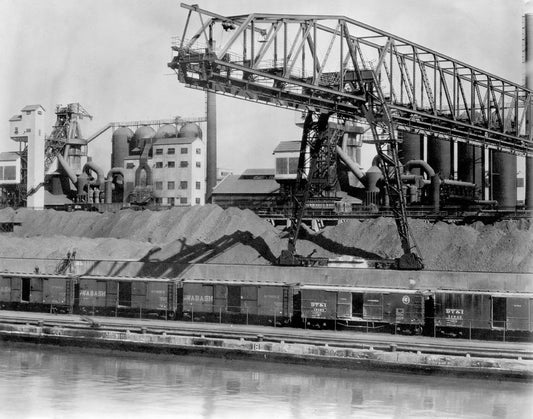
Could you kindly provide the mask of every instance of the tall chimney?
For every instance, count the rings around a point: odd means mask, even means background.
[[[207,136],[206,147],[207,161],[206,184],[206,195],[205,202],[208,203],[212,201],[212,193],[213,189],[216,185],[217,179],[217,144],[216,137],[217,139],[216,130],[216,93],[208,91],[207,94],[206,104],[207,108]]]
[[[527,0],[525,3],[523,46],[525,69],[525,82],[527,88],[533,90],[533,1]],[[528,209],[533,209],[533,157],[526,157],[525,190],[525,207]],[[527,117],[526,133],[530,131],[533,120],[533,108],[531,105]]]

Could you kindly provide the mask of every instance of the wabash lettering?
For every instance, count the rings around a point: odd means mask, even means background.
[[[213,297],[208,295],[204,296],[200,295],[185,295],[184,297],[184,301],[187,302],[201,302],[199,303],[205,302],[212,303],[213,301]]]
[[[83,297],[104,297],[106,296],[106,292],[103,290],[80,290],[80,296]]]

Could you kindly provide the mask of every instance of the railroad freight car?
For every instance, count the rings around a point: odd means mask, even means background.
[[[182,283],[183,300],[182,311],[182,318],[187,320],[200,321],[214,321],[226,323],[239,323],[273,325],[281,326],[290,324],[293,316],[293,287],[281,283],[267,282],[200,280],[193,280],[185,279]]]
[[[171,319],[175,316],[178,298],[178,281],[167,279],[138,278],[102,277],[81,277],[78,281],[75,309],[80,313],[84,314],[113,315],[117,316],[140,317],[154,316]]]
[[[58,275],[35,274],[31,275],[12,273],[0,275],[0,307],[6,309],[10,309],[32,311],[39,311],[60,312],[64,313],[71,312],[74,301],[75,280],[69,277]]]
[[[435,291],[435,334],[478,339],[522,339],[530,336],[533,331],[533,293],[502,293],[474,291],[450,291]]]
[[[339,327],[356,328],[377,331],[395,331],[421,334],[424,323],[424,294],[416,290],[385,289],[375,288],[322,286],[318,285],[304,285],[300,287],[301,299],[301,316],[306,327],[335,329]]]

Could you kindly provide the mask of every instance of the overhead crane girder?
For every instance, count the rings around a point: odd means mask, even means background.
[[[526,122],[531,106],[532,91],[469,65],[376,28],[343,16],[290,15],[257,13],[237,16],[223,16],[192,6],[181,4],[189,11],[182,38],[173,40],[174,57],[168,66],[177,72],[180,81],[191,87],[285,108],[331,115],[341,121],[365,121],[371,128],[391,206],[393,210],[404,253],[403,268],[422,269],[421,259],[409,232],[400,176],[397,130],[403,129],[523,155],[533,155],[533,141],[530,127]],[[199,27],[194,31],[191,19],[195,14],[199,19]]]

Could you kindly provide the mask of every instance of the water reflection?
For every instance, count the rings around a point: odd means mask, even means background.
[[[0,393],[1,417],[39,418],[43,417],[114,418],[150,417],[167,418],[311,418],[449,418],[529,418],[533,407],[533,385],[515,382],[459,379],[446,377],[405,375],[229,361],[190,357],[166,358],[119,353],[115,355],[84,353],[68,348],[55,349],[32,346],[16,346],[0,343]]]

